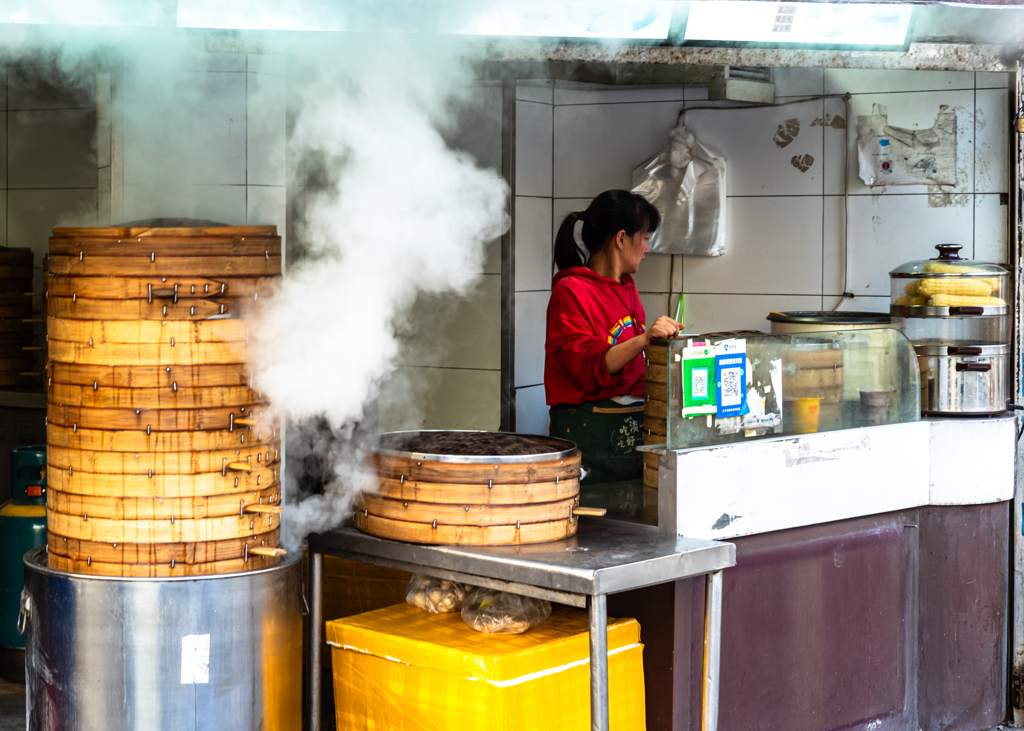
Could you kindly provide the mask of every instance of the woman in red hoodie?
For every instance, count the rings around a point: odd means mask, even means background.
[[[635,448],[643,443],[644,349],[649,338],[668,338],[677,335],[682,325],[662,315],[647,329],[645,313],[632,278],[649,250],[648,239],[661,222],[659,213],[644,197],[622,190],[609,190],[596,197],[584,211],[569,213],[562,222],[555,239],[554,260],[559,271],[555,274],[547,314],[545,369],[546,398],[550,408],[551,434],[577,442],[582,452],[583,465],[590,473],[582,486],[602,503],[606,501],[588,489],[592,485],[639,479],[642,473],[642,456]],[[577,221],[582,223],[579,246],[575,234]]]

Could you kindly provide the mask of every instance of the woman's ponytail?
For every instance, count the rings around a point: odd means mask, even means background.
[[[582,212],[570,212],[563,220],[556,235],[554,243],[554,263],[558,270],[584,265],[585,261],[583,255],[578,246],[575,239],[575,226],[582,216]]]
[[[598,254],[619,231],[623,231],[630,237],[641,231],[651,234],[656,231],[661,221],[661,216],[654,206],[640,195],[624,190],[610,190],[602,193],[593,200],[585,211],[569,213],[563,220],[556,235],[554,245],[554,262],[559,270],[583,265],[587,262],[575,239],[575,224],[582,219],[581,240],[590,256]]]

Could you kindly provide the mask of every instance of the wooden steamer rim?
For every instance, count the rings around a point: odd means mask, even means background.
[[[173,566],[166,564],[103,563],[89,559],[85,560],[74,560],[55,554],[48,554],[48,568],[63,572],[113,578],[183,578],[201,576],[214,576],[221,577],[241,573],[246,573],[275,567],[281,562],[278,557],[250,556],[246,559],[237,559],[195,564],[177,563]]]
[[[411,430],[382,433],[366,438],[362,446],[371,454],[413,461],[425,461],[455,464],[513,464],[560,461],[577,458],[582,454],[574,442],[558,438],[541,435],[525,435],[479,430]],[[393,443],[402,440],[409,440],[423,435],[432,436],[504,435],[524,438],[550,446],[552,451],[525,455],[472,455],[438,454],[397,449]]]
[[[243,539],[186,543],[114,543],[90,541],[63,537],[51,533],[48,537],[48,553],[86,562],[88,558],[105,563],[152,564],[168,563],[205,563],[244,558],[247,544],[251,548],[277,547],[280,540],[280,527],[266,533]]]

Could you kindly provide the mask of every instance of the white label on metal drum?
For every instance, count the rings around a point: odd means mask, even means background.
[[[204,684],[209,683],[210,634],[201,635],[186,635],[182,637],[181,674],[181,684]]]

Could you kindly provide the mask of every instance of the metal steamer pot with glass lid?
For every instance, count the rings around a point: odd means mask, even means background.
[[[904,264],[891,272],[891,312],[895,321],[915,346],[921,370],[922,412],[927,414],[990,415],[1006,411],[1009,392],[1009,351],[1010,321],[1008,304],[1009,272],[998,264],[964,259],[959,256],[960,245],[944,244],[937,246],[939,257]]]

